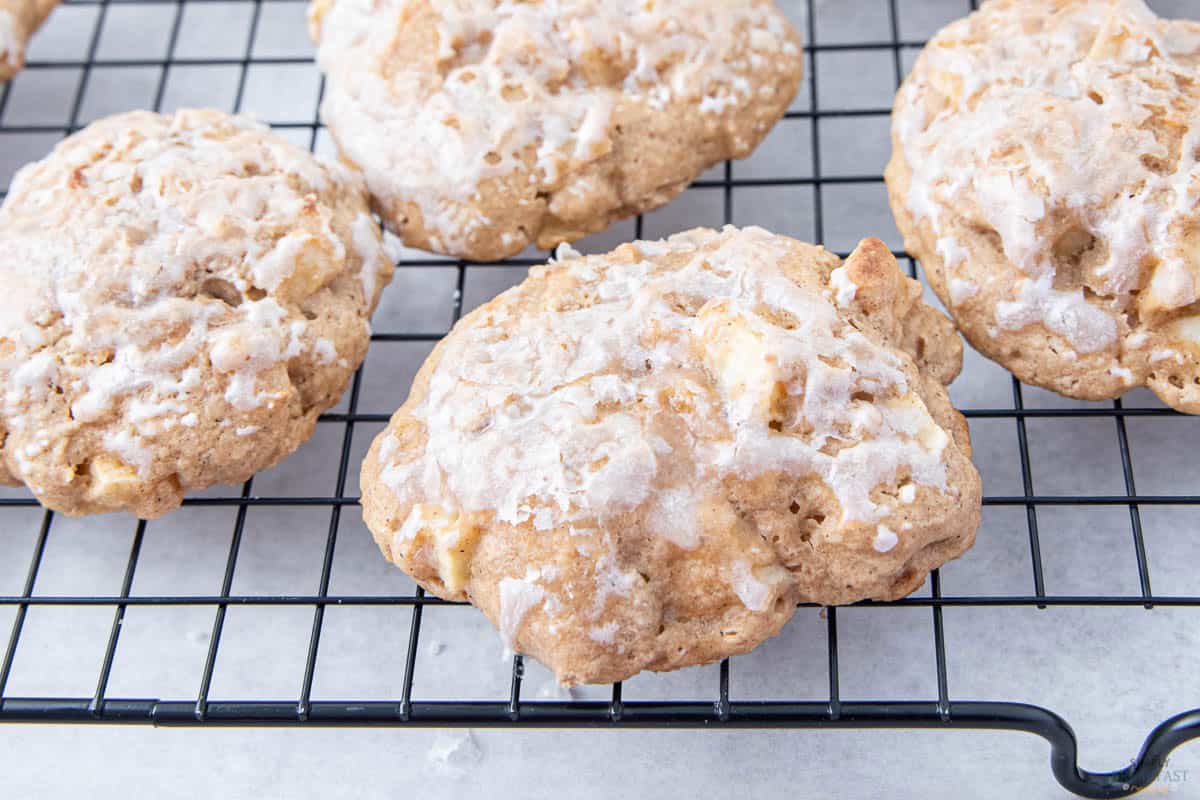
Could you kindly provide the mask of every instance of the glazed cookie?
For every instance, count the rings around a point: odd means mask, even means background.
[[[714,162],[747,156],[785,112],[800,83],[802,66],[799,38],[771,0],[560,0],[554,3],[489,0],[314,0],[309,15],[319,63],[327,78],[322,114],[345,159],[363,169],[376,207],[387,226],[411,246],[475,260],[495,260],[518,253],[532,242],[545,249],[604,229],[614,221],[666,204]]]
[[[0,81],[8,80],[24,66],[26,45],[29,39],[58,4],[59,0],[0,0]]]
[[[510,646],[548,663],[563,683],[616,681],[644,669],[669,670],[745,652],[779,631],[800,600],[834,605],[866,598],[897,599],[918,587],[930,570],[972,545],[980,511],[980,480],[970,462],[966,423],[950,405],[944,386],[959,370],[962,346],[949,321],[920,301],[920,285],[904,276],[882,242],[866,239],[845,263],[826,250],[758,229],[696,230],[663,241],[629,243],[606,255],[583,258],[562,246],[559,261],[532,270],[526,281],[469,315],[435,349],[415,379],[411,395],[370,448],[362,470],[364,517],[383,553],[438,597],[473,602],[495,623]]]
[[[104,119],[65,140],[47,158],[20,170],[0,211],[0,273],[5,291],[0,316],[0,481],[26,484],[45,506],[72,515],[121,510],[152,519],[179,505],[185,491],[242,480],[282,459],[310,436],[318,415],[337,401],[368,347],[368,318],[391,272],[361,179],[339,165],[326,165],[252,121],[215,111],[187,110],[168,117],[140,111]]]
[[[926,47],[897,96],[893,117],[893,157],[886,174],[891,203],[908,250],[920,259],[933,287],[972,344],[1025,381],[1078,399],[1107,399],[1144,384],[1177,410],[1200,414],[1200,83],[1200,23],[1160,20],[1139,0],[991,0],[976,13],[945,28]]]

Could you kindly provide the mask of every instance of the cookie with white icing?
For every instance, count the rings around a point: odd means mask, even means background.
[[[26,484],[45,506],[71,515],[127,509],[143,518],[156,517],[179,505],[185,492],[218,483],[239,482],[285,457],[310,436],[319,413],[336,403],[368,347],[368,318],[392,272],[361,178],[338,164],[325,164],[255,122],[215,111],[184,110],[169,116],[137,111],[104,119],[61,142],[48,157],[20,170],[0,211],[0,435],[0,481]]]
[[[60,0],[0,0],[0,81],[8,80],[25,65],[25,52],[28,41],[58,4]]]
[[[322,114],[345,159],[363,169],[377,209],[388,227],[411,246],[481,261],[515,255],[532,242],[545,249],[604,229],[614,221],[666,204],[714,162],[747,156],[785,112],[801,81],[802,59],[799,37],[771,0],[564,0],[529,2],[499,0],[313,0],[309,20],[326,80]]]
[[[779,631],[800,600],[836,605],[866,598],[894,599],[917,589],[929,571],[972,545],[980,511],[980,479],[969,459],[968,429],[944,390],[960,368],[961,344],[949,320],[920,301],[920,285],[903,275],[880,241],[866,239],[844,264],[827,250],[753,228],[697,229],[662,241],[629,243],[606,255],[583,258],[563,247],[558,261],[533,269],[525,282],[465,317],[435,349],[417,376],[410,396],[372,446],[362,468],[364,517],[383,553],[433,594],[474,603],[495,623],[510,646],[543,660],[565,683],[614,681],[644,669],[669,670],[745,652]]]
[[[990,0],[979,12],[949,25],[929,42],[897,96],[893,118],[893,157],[886,173],[891,203],[908,249],[920,259],[934,288],[972,344],[1026,381],[1078,399],[1107,399],[1144,384],[1177,410],[1200,414],[1200,56],[1200,23],[1159,19],[1139,0]]]

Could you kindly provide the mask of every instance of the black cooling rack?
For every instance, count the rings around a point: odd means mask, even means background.
[[[1101,408],[1026,409],[1021,384],[1012,380],[1011,406],[966,411],[967,418],[1011,420],[1019,450],[1023,493],[984,497],[984,505],[1025,509],[1033,592],[1014,596],[954,596],[943,593],[939,571],[932,573],[929,594],[889,603],[862,603],[860,607],[923,607],[932,615],[937,696],[896,701],[842,701],[839,689],[837,608],[827,610],[828,699],[810,702],[731,700],[729,661],[722,663],[711,701],[624,701],[621,684],[613,685],[609,701],[530,701],[522,699],[523,658],[513,657],[510,695],[506,701],[414,700],[412,691],[425,607],[450,604],[417,590],[403,595],[331,595],[330,577],[343,509],[359,501],[346,493],[355,425],[386,423],[386,415],[359,412],[362,369],[351,385],[346,412],[324,414],[319,423],[342,428],[335,492],[328,496],[273,496],[256,493],[253,478],[229,496],[190,497],[184,505],[236,508],[220,593],[209,596],[131,593],[148,522],[137,523],[118,596],[44,595],[38,593],[39,572],[56,517],[44,511],[20,594],[0,597],[0,609],[12,609],[14,619],[0,667],[0,722],[129,723],[181,726],[414,726],[992,729],[1031,732],[1050,742],[1052,774],[1068,790],[1089,797],[1122,797],[1152,784],[1173,748],[1200,736],[1200,707],[1182,711],[1198,701],[1195,685],[1178,688],[1179,713],[1151,730],[1140,753],[1125,768],[1104,774],[1079,769],[1075,734],[1067,721],[1046,708],[1016,702],[955,700],[948,685],[942,611],[950,607],[1053,606],[1161,608],[1200,606],[1200,596],[1154,594],[1139,509],[1150,506],[1200,506],[1200,495],[1138,495],[1126,426],[1128,418],[1176,418],[1175,412],[1158,408],[1125,408],[1119,400]],[[239,71],[233,110],[242,109],[250,68],[259,65],[308,65],[311,58],[256,56],[254,43],[264,4],[261,0],[234,0],[250,7],[249,32],[242,55],[222,58],[183,57],[176,54],[185,8],[218,0],[69,0],[68,4],[96,9],[83,60],[34,60],[27,70],[79,69],[66,125],[0,125],[0,134],[65,135],[80,128],[85,94],[95,67],[158,70],[152,107],[162,107],[169,70],[180,67],[225,66]],[[315,701],[310,698],[327,607],[385,605],[412,608],[402,691],[392,700]],[[312,622],[297,700],[210,701],[210,690],[228,608],[240,606],[288,606],[312,609]],[[1060,595],[1046,592],[1039,539],[1039,509],[1052,506],[1102,506],[1127,509],[1139,584],[1135,594]],[[111,697],[107,689],[129,607],[206,607],[214,613],[198,695],[174,699]],[[101,607],[113,610],[111,628],[90,697],[18,697],[7,692],[29,610],[41,606]],[[823,176],[819,120],[839,117],[878,118],[889,115],[890,108],[819,109],[819,52],[891,53],[897,85],[904,73],[904,60],[924,43],[900,38],[901,0],[886,3],[891,36],[880,40],[822,44],[817,38],[815,0],[807,0],[807,109],[788,112],[787,117],[811,120],[811,178],[736,178],[728,162],[720,177],[702,179],[694,188],[723,193],[723,220],[733,221],[734,188],[761,186],[811,186],[816,241],[825,242],[823,188],[838,184],[882,184],[880,174]],[[308,595],[241,595],[232,593],[248,510],[266,506],[304,506],[328,509],[328,525],[318,591]],[[1084,417],[1110,420],[1119,445],[1125,492],[1099,496],[1049,496],[1036,494],[1030,463],[1027,419]],[[166,57],[147,59],[96,58],[109,9],[134,5],[169,10],[172,16]],[[452,319],[461,317],[466,274],[491,266],[421,258],[401,260],[398,268],[449,267],[457,270]],[[436,342],[445,332],[405,333],[375,332],[373,342]],[[303,131],[314,149],[321,129],[314,110],[309,121],[280,123],[275,127]],[[37,507],[27,495],[0,498],[2,508]],[[12,92],[12,83],[0,86],[0,120]],[[915,278],[918,267],[905,253],[898,253]],[[513,259],[505,266],[529,266],[535,259]],[[644,220],[637,218],[636,233],[641,236]],[[977,5],[963,1],[963,13]],[[60,657],[72,657],[67,643]]]

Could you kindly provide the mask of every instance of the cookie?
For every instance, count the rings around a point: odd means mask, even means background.
[[[1200,23],[1159,19],[1139,0],[990,0],[979,12],[949,25],[929,42],[897,95],[892,125],[893,155],[886,174],[891,203],[908,250],[920,259],[933,287],[971,344],[1027,382],[1074,398],[1106,400],[1143,384],[1177,410],[1200,414],[1200,81]]]
[[[29,39],[58,4],[59,0],[0,0],[0,81],[8,80],[24,66],[26,46]]]
[[[671,200],[708,167],[725,159],[746,157],[785,112],[801,81],[800,39],[771,0],[659,0],[570,0],[518,3],[495,0],[377,0],[315,0],[310,8],[311,29],[326,80],[322,114],[345,159],[363,169],[376,207],[386,225],[410,246],[483,262],[514,255],[532,243],[547,249],[601,230],[617,220],[657,207]]]
[[[980,479],[969,459],[968,429],[944,390],[961,366],[961,344],[949,320],[921,302],[919,284],[903,275],[884,244],[869,238],[843,263],[827,250],[753,228],[717,231],[698,229],[662,241],[629,243],[606,255],[583,258],[562,246],[559,261],[533,269],[525,282],[465,317],[435,349],[415,379],[410,397],[373,444],[362,467],[364,517],[383,553],[429,591],[443,598],[471,601],[495,623],[510,646],[546,662],[564,683],[616,681],[644,670],[669,670],[745,652],[779,631],[800,601],[834,604],[901,597],[921,585],[928,571],[969,548],[980,516]]]
[[[47,158],[20,170],[0,211],[0,280],[5,288],[0,321],[0,481],[25,484],[46,507],[72,515],[121,510],[152,519],[179,505],[185,492],[220,483],[236,483],[279,461],[309,437],[320,413],[337,402],[368,346],[368,318],[392,272],[360,178],[338,164],[327,165],[251,120],[214,111],[185,110],[169,116],[137,111],[104,119],[61,142]]]

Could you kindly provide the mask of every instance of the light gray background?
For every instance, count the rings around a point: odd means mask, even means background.
[[[1061,798],[1042,740],[1021,734],[941,732],[475,731],[470,741],[425,730],[173,730],[23,726],[0,728],[0,794],[7,798],[130,795],[237,798],[522,796],[641,797],[757,792],[796,798]],[[1200,633],[1195,609],[946,608],[944,612],[951,699],[1014,699],[1045,705],[1066,717],[1079,734],[1083,767],[1113,770],[1132,756],[1153,724],[1200,703]],[[143,3],[108,7],[90,75],[80,70],[101,11],[97,5],[62,6],[32,46],[33,66],[13,82],[0,123],[0,184],[58,140],[78,101],[79,120],[153,104],[161,86],[163,107],[234,104],[254,4],[233,2]],[[928,608],[852,608],[838,612],[843,699],[937,698],[931,612]],[[107,696],[188,699],[197,691],[213,617],[212,607],[132,608],[127,613]],[[311,608],[235,607],[228,612],[211,699],[296,699],[312,620]],[[405,607],[330,607],[318,658],[313,699],[393,699],[398,696],[411,612]],[[1127,508],[1040,508],[1047,593],[1135,595],[1138,585]],[[8,696],[91,696],[111,623],[111,608],[37,607],[30,610],[7,692]],[[320,81],[313,65],[267,62],[311,56],[301,2],[263,2],[241,105],[307,145],[314,112]],[[506,698],[511,667],[484,618],[467,608],[429,608],[425,615],[413,698]],[[315,593],[329,524],[327,508],[251,508],[233,587],[234,594]],[[148,525],[133,593],[214,594],[219,591],[235,511],[230,508],[188,508]],[[1029,422],[1033,479],[1038,495],[1124,493],[1114,422],[1039,418]],[[35,590],[36,594],[118,594],[135,524],[128,517],[55,521]],[[802,609],[780,638],[731,663],[733,698],[824,699],[827,691],[825,624],[816,610]],[[941,571],[946,595],[1024,595],[1033,589],[1023,509],[990,507],[974,551]],[[1189,419],[1130,419],[1129,433],[1140,493],[1196,493],[1200,428]],[[1200,508],[1146,507],[1141,510],[1153,584],[1160,595],[1200,592]],[[441,332],[449,325],[456,270],[451,265],[400,270],[375,320],[376,331]],[[877,109],[889,106],[896,79],[892,52],[885,50],[818,53],[820,108]],[[846,250],[867,233],[900,245],[880,183],[825,186],[824,237],[832,248]],[[354,507],[344,512],[329,591],[337,595],[411,592],[412,584],[380,559]],[[860,116],[819,121],[824,175],[877,175],[888,156],[886,116]],[[325,423],[298,454],[253,484],[261,495],[333,495],[343,427]],[[736,188],[733,219],[813,239],[813,187]],[[376,343],[367,359],[359,411],[389,413],[402,401],[426,344]],[[733,177],[812,177],[810,119],[785,120],[752,158],[733,165]],[[891,35],[887,0],[822,0],[814,27],[819,42],[884,41]],[[1014,422],[974,420],[971,428],[987,495],[1022,493]],[[0,594],[19,594],[41,512],[8,509],[0,558]],[[970,352],[952,395],[963,408],[1012,407],[1008,373]],[[647,237],[723,220],[721,189],[696,188],[644,220]],[[716,697],[718,669],[713,666],[626,682],[626,699]],[[898,0],[901,39],[921,40],[966,9],[966,0]],[[467,274],[464,305],[469,309],[522,278],[520,267],[472,267]],[[1200,798],[1200,744],[1178,750],[1171,767],[1189,770],[1189,781],[1155,786],[1160,796]],[[531,663],[523,695],[528,700],[557,695],[547,672]],[[583,243],[584,251],[603,251],[633,236],[632,221]],[[1088,406],[1027,388],[1023,397],[1029,407]],[[127,63],[163,60],[177,12],[182,14],[172,67]],[[381,426],[363,424],[355,428],[353,465]],[[1200,16],[1191,0],[1151,3],[1161,13]],[[802,1],[784,3],[802,31],[808,25]],[[1156,405],[1149,393],[1136,392],[1127,405]],[[807,83],[794,107],[811,108]],[[608,698],[605,688],[583,690],[578,696]],[[14,613],[1,608],[0,639]],[[446,766],[436,756],[460,746]],[[323,131],[315,146],[332,152]]]

